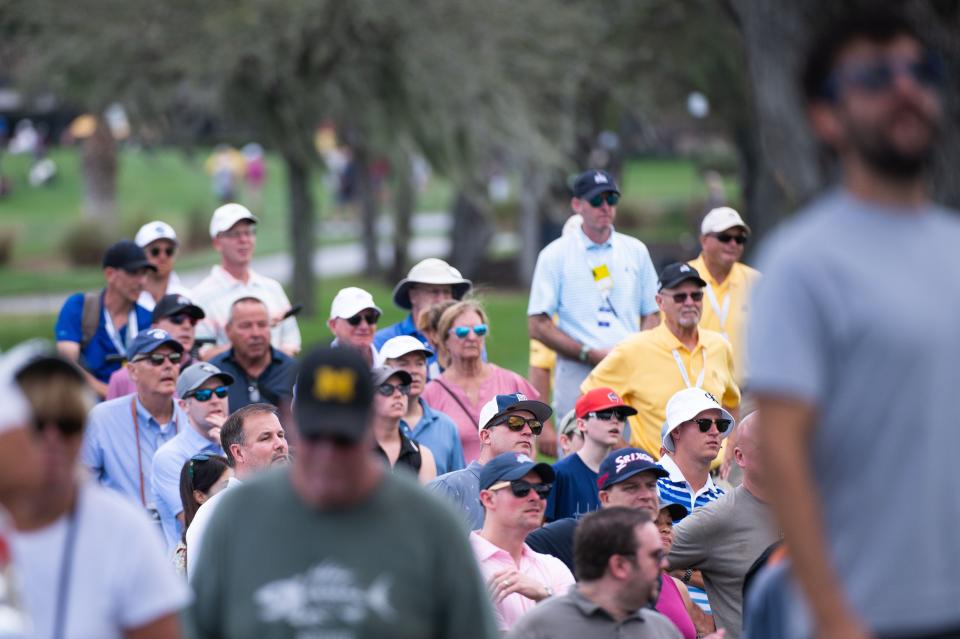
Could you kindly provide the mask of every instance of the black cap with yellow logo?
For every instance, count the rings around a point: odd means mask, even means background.
[[[301,358],[294,402],[294,413],[300,433],[306,438],[336,438],[356,442],[363,438],[368,428],[373,396],[373,388],[370,371],[362,357],[352,349],[321,346],[310,350]]]

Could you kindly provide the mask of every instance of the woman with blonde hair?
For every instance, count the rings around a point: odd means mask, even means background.
[[[472,299],[455,303],[445,310],[438,321],[436,335],[439,359],[446,367],[442,374],[427,385],[422,397],[433,408],[443,412],[452,418],[457,425],[463,448],[465,461],[469,464],[479,457],[479,421],[481,407],[496,395],[520,393],[535,401],[540,395],[527,380],[518,374],[483,360],[486,336],[489,332],[487,315],[479,303]]]

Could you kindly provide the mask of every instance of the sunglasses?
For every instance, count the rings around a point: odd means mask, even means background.
[[[688,295],[692,301],[697,302],[702,301],[704,294],[702,291],[696,291],[694,292],[683,292],[671,294],[670,296],[675,303],[679,304],[686,303]]]
[[[194,462],[204,462],[209,461],[211,455],[205,454],[198,454],[191,457],[189,461],[188,472],[190,479],[192,480],[194,476]]]
[[[529,482],[525,480],[513,480],[500,482],[491,486],[488,490],[495,491],[509,486],[515,497],[522,498],[528,496],[532,489],[540,499],[546,499],[552,487],[552,484],[543,483],[535,484]]]
[[[206,389],[201,389],[187,393],[185,398],[194,397],[200,402],[206,402],[210,400],[215,393],[218,398],[225,398],[228,394],[228,386],[220,386],[213,389],[208,388]]]
[[[534,436],[539,436],[543,428],[543,424],[538,420],[534,418],[525,418],[518,415],[510,415],[488,427],[491,428],[500,425],[507,426],[513,432],[521,432],[525,426],[529,426]]]
[[[183,324],[185,322],[189,322],[191,326],[196,326],[199,320],[192,316],[188,315],[184,313],[178,313],[165,318],[165,319],[171,323],[178,326]]]
[[[460,339],[465,339],[470,333],[471,327],[467,326],[460,326],[452,329],[450,331]],[[482,337],[488,334],[489,329],[486,324],[479,324],[472,327],[473,333],[478,337]]]
[[[929,52],[918,60],[899,58],[889,58],[861,64],[851,64],[832,74],[827,83],[827,95],[836,98],[838,85],[844,84],[869,93],[878,94],[890,90],[897,76],[902,74],[907,76],[919,85],[928,88],[939,88],[945,83],[945,69],[942,59],[937,55]]]
[[[725,233],[717,233],[712,236],[724,245],[732,241],[736,242],[739,245],[743,245],[747,243],[748,239],[747,235],[733,235]]]
[[[606,410],[587,413],[587,417],[594,418],[603,421],[613,421],[624,422],[627,420],[627,416],[620,412],[612,409]]]
[[[42,419],[38,418],[34,420],[34,426],[38,432],[43,432],[48,426],[54,426],[63,435],[67,436],[79,434],[83,430],[84,422],[81,420],[62,418],[54,420],[52,419]]]
[[[725,433],[732,423],[731,420],[723,418],[715,419],[702,418],[691,421],[697,424],[701,433],[707,433],[710,429],[712,425],[716,424],[718,432],[722,434]]]
[[[602,193],[589,199],[588,203],[595,208],[600,207],[604,201],[610,206],[615,206],[618,202],[620,197],[617,193],[610,192],[606,193]]]
[[[172,257],[176,251],[176,247],[170,247],[162,248],[158,247],[154,247],[149,250],[150,255],[155,258],[159,257],[164,254],[168,257]]]
[[[379,394],[385,397],[391,397],[395,391],[398,391],[405,396],[410,394],[410,384],[402,384],[382,383],[375,389]]]
[[[351,326],[356,327],[363,321],[372,326],[377,324],[380,314],[375,312],[371,312],[369,313],[359,313],[351,317],[346,320]]]
[[[179,364],[183,357],[182,353],[176,352],[172,352],[167,354],[155,353],[133,359],[132,362],[148,361],[154,366],[162,366],[165,360],[169,360],[171,364]]]

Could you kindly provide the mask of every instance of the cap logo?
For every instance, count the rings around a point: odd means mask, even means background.
[[[184,305],[188,305],[191,304],[190,300],[186,298],[187,297],[180,295],[182,296],[178,296],[177,300],[178,304]]]
[[[356,378],[356,373],[353,369],[345,368],[335,368],[327,366],[322,366],[315,371],[315,378],[313,388],[314,398],[320,401],[336,401],[344,403],[351,402],[355,398]]]
[[[165,231],[164,225],[158,224],[155,228],[155,232],[159,234],[163,234]]]
[[[679,268],[680,272],[688,272],[692,269],[686,264],[684,264]]]
[[[165,339],[169,338],[169,334],[165,330],[157,328],[149,329],[148,336],[154,339]]]
[[[522,453],[518,453],[515,458],[517,463],[532,463],[533,460],[527,455]]]
[[[705,397],[718,404],[720,403],[710,392],[706,391],[704,391],[704,393]]]
[[[523,394],[518,392],[515,396],[518,401],[527,401],[528,398]]]
[[[615,458],[615,472],[618,474],[623,471],[625,467],[634,462],[645,461],[653,465],[654,461],[648,454],[637,452],[632,452]]]
[[[608,180],[606,176],[599,172],[595,172],[594,179],[595,184],[607,184]]]
[[[620,402],[620,399],[615,392],[609,392],[607,396],[610,401],[616,402]]]

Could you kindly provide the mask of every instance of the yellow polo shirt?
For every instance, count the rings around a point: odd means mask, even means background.
[[[760,276],[760,272],[742,263],[735,263],[728,276],[722,284],[718,284],[707,268],[701,255],[687,263],[697,270],[713,291],[718,308],[722,312],[725,305],[729,303],[726,320],[723,324],[708,294],[705,290],[702,315],[698,327],[722,333],[732,345],[738,383],[742,383],[744,378],[746,354],[745,349],[745,323],[748,315],[751,289]]]
[[[729,343],[719,334],[713,331],[700,329],[698,343],[691,353],[663,323],[653,329],[634,334],[619,344],[593,370],[580,387],[582,392],[603,386],[610,387],[619,394],[624,402],[637,410],[638,414],[630,418],[631,432],[630,445],[644,449],[654,457],[659,459],[661,427],[665,420],[665,411],[668,400],[678,391],[687,387],[673,354],[676,349],[687,372],[690,383],[694,386],[704,366],[704,350],[706,357],[706,367],[701,387],[715,396],[726,409],[737,408],[740,403],[740,392],[734,378],[733,352]]]
[[[557,356],[555,352],[538,340],[530,339],[529,344],[529,367],[545,369],[550,371],[552,380],[553,371],[556,364]]]

